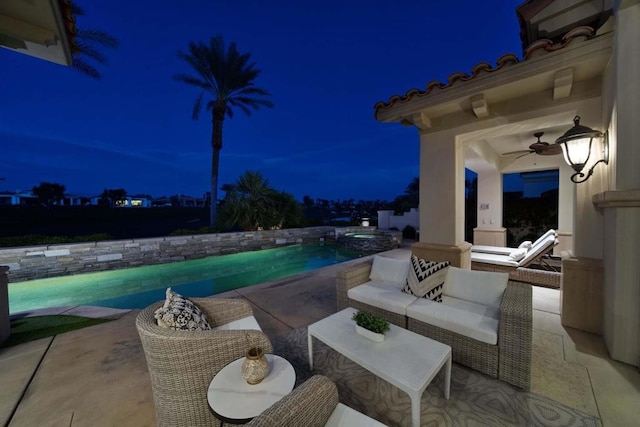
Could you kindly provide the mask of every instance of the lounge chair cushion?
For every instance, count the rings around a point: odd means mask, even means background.
[[[413,295],[420,298],[425,298],[439,302],[441,301],[442,289],[450,262],[438,262],[425,260],[412,255],[410,259],[410,266],[407,280],[403,292]]]
[[[166,299],[164,305],[155,311],[154,315],[159,326],[177,330],[210,330],[211,328],[204,313],[190,300],[175,292],[169,287],[166,291]]]
[[[374,255],[373,262],[369,278],[373,281],[392,283],[395,284],[397,289],[401,289],[405,286],[410,265],[408,260],[400,260]]]
[[[487,306],[499,310],[504,292],[506,288],[509,277],[508,273],[488,272],[463,269],[453,267],[449,267],[443,290],[444,295]]]
[[[516,268],[520,266],[520,263],[516,261],[510,260],[508,255],[501,255],[489,253],[473,252],[471,254],[471,261],[505,266],[512,267]]]
[[[401,315],[406,315],[406,307],[417,299],[417,297],[398,291],[397,284],[393,283],[373,281],[369,281],[348,290],[348,298],[366,304],[380,308]]]
[[[519,261],[523,259],[526,256],[527,250],[526,248],[518,248],[520,249],[516,249],[513,251],[508,255],[509,259],[515,261]]]
[[[518,249],[522,249],[523,248],[527,250],[529,250],[532,246],[532,241],[526,240],[528,241],[523,241],[518,247]]]
[[[491,345],[496,345],[498,337],[499,309],[494,308],[464,300],[451,297],[444,296],[441,304],[424,299],[418,299],[406,308],[407,316],[418,321],[445,329]]]

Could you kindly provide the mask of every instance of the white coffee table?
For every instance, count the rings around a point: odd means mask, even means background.
[[[241,366],[245,358],[241,358],[232,362],[226,366],[215,375],[209,386],[207,396],[208,402],[215,416],[223,422],[235,424],[243,424],[257,416],[293,390],[296,377],[293,367],[287,360],[277,355],[266,354],[269,365],[269,373],[259,384],[249,385],[241,375]]]
[[[355,323],[351,318],[356,309],[347,308],[313,324],[308,327],[309,366],[313,370],[313,341],[314,337],[372,373],[407,393],[411,397],[412,409],[412,426],[420,426],[420,407],[421,397],[424,391],[441,368],[445,367],[444,397],[448,400],[450,395],[451,362],[451,347],[436,341],[391,324],[383,342],[379,343],[368,340],[355,332]]]

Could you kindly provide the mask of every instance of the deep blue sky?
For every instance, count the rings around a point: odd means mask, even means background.
[[[71,194],[97,195],[105,188],[124,188],[130,194],[145,193],[157,196],[181,193],[198,197],[209,189],[211,121],[205,110],[198,121],[191,120],[191,110],[199,90],[171,78],[178,73],[190,73],[189,66],[175,56],[191,41],[207,41],[218,33],[237,44],[240,51],[250,53],[262,72],[255,83],[271,93],[275,108],[256,111],[249,118],[239,111],[225,123],[219,183],[232,183],[247,170],[259,170],[274,188],[291,193],[300,200],[305,194],[314,198],[390,200],[401,193],[418,173],[419,142],[416,130],[396,124],[382,124],[373,119],[373,104],[414,87],[422,88],[433,79],[444,81],[454,71],[468,72],[478,61],[492,62],[509,51],[522,57],[515,9],[521,0],[483,2],[475,0],[327,1],[312,4],[296,1],[191,0],[187,2],[114,0],[106,2],[76,1],[87,13],[76,20],[79,27],[101,29],[120,39],[118,50],[103,49],[110,62],[100,69],[104,77],[96,81],[73,70],[0,48],[0,137],[2,160],[0,190],[29,189],[43,181],[63,183]]]

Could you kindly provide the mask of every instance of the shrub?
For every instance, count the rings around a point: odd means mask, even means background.
[[[406,225],[408,226],[405,226],[402,232],[403,236],[403,238],[414,239],[416,238],[416,228],[410,225]]]
[[[204,226],[196,230],[188,229],[178,229],[173,231],[168,234],[171,236],[189,235],[204,234],[210,234],[215,233],[214,229],[208,226]]]
[[[70,237],[68,236],[55,236],[31,235],[4,237],[0,238],[0,247],[28,246],[39,245],[46,245],[68,243],[91,242],[97,241],[112,240],[112,236],[106,233],[99,233],[95,234]]]
[[[375,333],[384,334],[390,329],[388,321],[381,317],[376,316],[366,312],[360,310],[354,314],[352,318],[356,323],[359,326],[369,330]]]

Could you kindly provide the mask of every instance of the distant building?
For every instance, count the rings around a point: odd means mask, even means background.
[[[0,206],[23,206],[31,204],[35,201],[36,197],[32,193],[31,191],[26,191],[16,190],[15,192],[5,191],[0,191]]]

